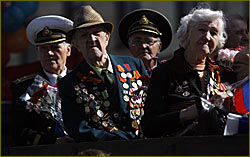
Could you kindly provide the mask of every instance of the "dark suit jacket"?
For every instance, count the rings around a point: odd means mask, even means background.
[[[94,72],[94,71],[84,59],[79,66],[65,77],[61,79],[58,85],[59,91],[60,96],[62,100],[62,112],[65,128],[68,134],[72,137],[78,142],[83,141],[115,140],[116,139],[131,139],[136,137],[132,131],[133,130],[131,125],[132,119],[130,118],[129,101],[126,102],[126,93],[123,87],[124,82],[120,82],[119,75],[122,73],[117,69],[117,65],[121,65],[125,69],[125,73],[129,73],[133,74],[136,70],[142,75],[147,75],[145,68],[142,61],[133,57],[109,55],[110,57],[114,72],[115,78],[118,88],[114,89],[117,93],[119,98],[119,104],[115,104],[111,103],[109,110],[107,112],[110,116],[111,121],[113,121],[118,130],[112,133],[106,130],[106,128],[101,127],[101,124],[93,123],[92,119],[94,115],[91,113],[87,115],[85,112],[85,108],[86,104],[82,103],[77,103],[77,92],[73,87],[81,84],[81,79],[77,76],[79,72],[84,76],[88,76],[90,72]],[[98,88],[99,92],[103,92],[106,88],[103,82],[97,84],[86,81],[82,82],[84,85],[83,90],[87,90],[89,94],[82,94],[82,98],[89,97],[90,93],[95,96],[95,100],[104,100],[103,95],[95,95],[95,88]],[[130,79],[127,79],[126,82],[129,86],[128,90],[132,87],[132,83]],[[111,116],[117,112],[119,116],[116,120]],[[92,76],[94,78],[101,79],[95,72]],[[125,68],[124,64],[128,64],[131,69]]]
[[[56,124],[56,122],[43,114],[39,114],[34,111],[30,112],[26,109],[26,105],[28,105],[23,101],[21,101],[19,97],[22,95],[33,82],[35,77],[37,74],[32,74],[34,75],[25,76],[12,82],[11,87],[12,94],[13,98],[12,123],[12,129],[13,145],[18,146],[33,145],[34,139],[38,140],[38,144],[51,144],[55,142],[56,138],[54,132]],[[48,81],[48,78],[46,74],[45,74],[43,70],[41,70],[38,74],[44,78]]]

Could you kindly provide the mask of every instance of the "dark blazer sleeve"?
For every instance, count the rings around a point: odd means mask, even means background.
[[[26,145],[26,142],[25,140],[21,135],[24,127],[25,128],[30,124],[28,123],[27,123],[29,119],[29,114],[25,107],[26,105],[26,103],[21,101],[19,97],[26,91],[28,87],[32,82],[33,78],[29,79],[20,83],[17,81],[11,83],[12,101],[13,108],[11,114],[11,124],[12,122],[11,133],[13,138],[12,144],[13,146],[22,145]]]

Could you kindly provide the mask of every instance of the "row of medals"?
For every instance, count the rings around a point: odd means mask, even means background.
[[[188,81],[187,82],[186,80],[182,82],[182,85],[177,85],[177,86],[175,90],[176,93],[185,97],[191,96],[190,95]]]
[[[138,95],[135,95],[134,92],[138,90],[139,87],[143,85],[142,81],[137,78],[139,77],[134,76],[134,78],[130,72],[124,73],[126,72],[122,72],[119,74],[122,79],[119,80],[124,83],[122,84],[123,90],[123,100],[128,103],[129,103],[129,110],[130,118],[132,119],[131,126],[135,129],[134,133],[138,136],[139,134],[141,117],[144,115],[144,111],[143,108],[146,96],[146,94],[144,91],[140,91]],[[126,84],[127,79],[130,79],[131,81],[132,88],[131,89],[127,82]]]
[[[79,104],[84,104],[85,115],[89,115],[91,121],[97,124],[97,126],[103,126],[103,127],[108,129],[108,131],[112,133],[118,129],[114,124],[114,122],[110,119],[109,110],[110,103],[108,99],[109,97],[108,93],[106,89],[101,92],[98,89],[98,84],[97,83],[93,83],[93,93],[95,94],[90,94],[86,88],[86,87],[81,81],[78,85],[74,86],[74,88],[76,92],[77,97],[76,98],[76,102]],[[129,87],[128,83],[124,82],[123,83],[122,88],[123,86],[123,95],[124,93],[123,99],[124,101],[129,103],[130,109],[130,117],[132,120],[131,125],[135,130],[135,134],[138,135],[139,133],[139,127],[141,118],[144,113],[144,112],[143,108],[146,95],[146,93],[142,91],[136,97],[133,93],[133,91],[137,90],[139,86],[142,86],[142,81],[133,79],[132,84],[133,88],[129,88]],[[123,71],[121,74],[120,74],[122,78],[126,79],[127,78],[132,78],[132,74],[128,72],[126,75]],[[119,118],[119,114],[114,112],[113,116],[116,120],[117,119]],[[95,100],[97,96],[99,100]]]
[[[85,115],[89,118],[89,122],[93,122],[94,125],[99,129],[105,128],[110,132],[112,133],[118,130],[113,121],[110,117],[109,112],[110,103],[108,99],[109,97],[108,93],[106,89],[100,92],[98,89],[98,85],[97,83],[93,83],[93,92],[94,94],[89,93],[89,92],[86,87],[81,81],[79,84],[74,86],[74,88],[76,92],[76,102],[79,104],[84,104],[84,109]],[[119,118],[119,114],[114,112],[113,116],[116,120],[117,119]]]

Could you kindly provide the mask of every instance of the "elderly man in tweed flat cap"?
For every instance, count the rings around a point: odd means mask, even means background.
[[[77,142],[84,141],[97,141],[126,139],[133,139],[143,137],[140,128],[140,121],[143,114],[143,107],[142,98],[135,99],[131,99],[134,95],[134,91],[144,84],[140,79],[142,75],[146,75],[146,71],[142,61],[136,58],[124,56],[119,56],[113,55],[107,52],[107,48],[113,27],[112,23],[104,21],[101,15],[90,6],[81,6],[75,15],[73,28],[69,33],[69,41],[76,47],[78,51],[82,53],[84,58],[78,67],[61,80],[58,85],[62,102],[62,110],[63,118],[66,130]]]
[[[124,44],[130,51],[133,56],[142,60],[146,68],[149,73],[159,64],[158,57],[159,53],[166,49],[169,45],[172,39],[172,30],[171,25],[166,17],[160,13],[154,10],[150,9],[139,9],[126,14],[120,22],[118,32],[119,30],[119,35],[121,40]]]
[[[57,95],[57,90],[56,86],[58,78],[64,77],[67,73],[66,61],[67,57],[71,55],[71,45],[66,42],[66,35],[68,31],[72,29],[73,25],[72,21],[64,17],[56,15],[48,15],[35,18],[28,25],[26,29],[27,38],[31,44],[35,45],[40,56],[40,60],[42,67],[41,72],[29,76],[25,76],[13,82],[11,86],[13,98],[13,115],[12,119],[13,123],[13,145],[28,145],[51,144],[57,142],[67,142],[68,140],[72,141],[72,139],[68,136],[64,130],[61,115],[61,110],[60,99]],[[42,89],[46,89],[46,92],[38,94]],[[35,102],[35,98],[39,98]],[[36,106],[37,104],[37,108],[33,108]],[[46,95],[47,91],[49,94]]]

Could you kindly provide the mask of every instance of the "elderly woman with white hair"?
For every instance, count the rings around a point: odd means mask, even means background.
[[[224,16],[222,11],[215,11],[208,9],[199,8],[193,10],[187,15],[182,18],[180,22],[180,26],[177,31],[177,36],[180,42],[180,48],[174,52],[174,56],[173,59],[161,65],[153,72],[148,91],[145,107],[145,113],[142,119],[142,128],[146,137],[174,136],[189,135],[205,135],[222,134],[224,126],[223,115],[223,111],[217,108],[212,108],[205,110],[202,104],[211,102],[221,107],[223,100],[221,96],[225,97],[231,94],[228,88],[229,83],[226,81],[234,81],[233,74],[229,69],[218,65],[209,58],[210,55],[214,53],[223,46],[226,40],[225,23]]]

